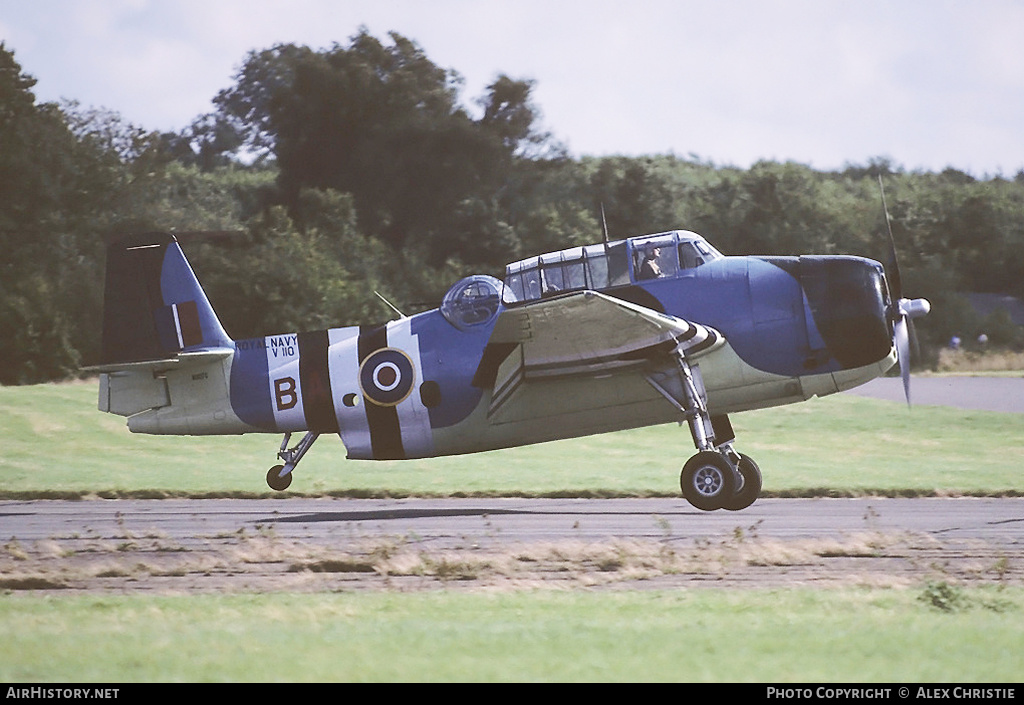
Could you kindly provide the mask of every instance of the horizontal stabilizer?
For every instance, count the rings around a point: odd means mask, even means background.
[[[146,360],[134,362],[109,363],[81,368],[86,372],[105,373],[123,371],[147,371],[160,372],[170,370],[204,365],[230,357],[235,351],[231,348],[217,348],[213,349],[182,353],[173,357],[156,360]]]

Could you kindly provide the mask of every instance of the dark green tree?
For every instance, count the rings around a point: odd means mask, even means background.
[[[24,72],[10,51],[0,42],[0,254],[0,325],[6,333],[0,337],[0,384],[46,381],[76,371],[81,359],[80,351],[96,335],[87,324],[99,321],[98,291],[102,284],[89,285],[97,271],[96,249],[90,240],[89,219],[106,183],[101,161],[91,145],[83,145],[76,139],[59,107],[53,104],[36,105],[32,88],[36,81]]]
[[[337,45],[323,52],[286,44],[250,55],[236,78],[236,85],[217,96],[220,123],[233,125],[249,150],[269,149],[276,155],[282,202],[294,211],[299,193],[305,188],[328,189],[353,194],[360,230],[379,236],[394,247],[427,244],[437,263],[463,251],[468,229],[477,229],[470,257],[502,257],[515,252],[518,243],[503,214],[502,195],[516,155],[542,145],[547,137],[533,131],[536,112],[530,101],[531,82],[500,77],[489,86],[480,120],[474,120],[459,102],[460,76],[433,63],[416,43],[394,32],[386,45],[362,29],[347,46]],[[481,213],[489,213],[492,221],[479,228]]]

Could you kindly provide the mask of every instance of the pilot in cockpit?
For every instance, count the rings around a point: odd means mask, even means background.
[[[661,248],[656,246],[646,251],[644,260],[639,271],[638,279],[642,280],[658,278],[663,274],[657,260],[661,253]]]

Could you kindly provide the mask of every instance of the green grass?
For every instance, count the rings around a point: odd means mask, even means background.
[[[998,494],[1024,492],[1024,419],[1020,415],[915,406],[837,395],[801,404],[732,416],[739,450],[755,458],[763,471],[765,495],[850,494],[877,492],[893,494],[944,493]],[[122,418],[96,411],[96,383],[78,383],[0,388],[0,494],[13,497],[47,494],[153,494],[258,496],[271,493],[263,480],[281,441],[275,434],[232,437],[153,437],[129,433]],[[321,437],[299,467],[291,490],[301,494],[349,493],[438,494],[475,493],[677,495],[679,467],[694,452],[687,428],[669,425],[459,457],[389,462],[350,461],[338,436]]]
[[[1021,613],[1024,590],[971,589],[959,593],[960,607],[950,611],[930,603],[926,592],[871,590],[815,590],[747,591],[704,590],[613,593],[560,592],[373,594],[35,598],[21,595],[0,597],[0,682],[37,682],[456,681],[906,682],[1017,682],[1020,678]]]

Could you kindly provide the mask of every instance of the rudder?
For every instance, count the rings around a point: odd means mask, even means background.
[[[101,365],[116,365],[168,359],[179,353],[230,347],[233,343],[223,328],[176,239],[170,233],[142,233],[125,237],[108,246],[104,302],[104,311]]]
[[[89,370],[99,372],[99,410],[127,417],[130,430],[138,433],[203,435],[244,433],[255,429],[238,419],[232,407],[227,383],[235,351],[234,343],[225,332],[175,237],[167,233],[147,233],[127,236],[108,246],[103,325],[102,360]]]

